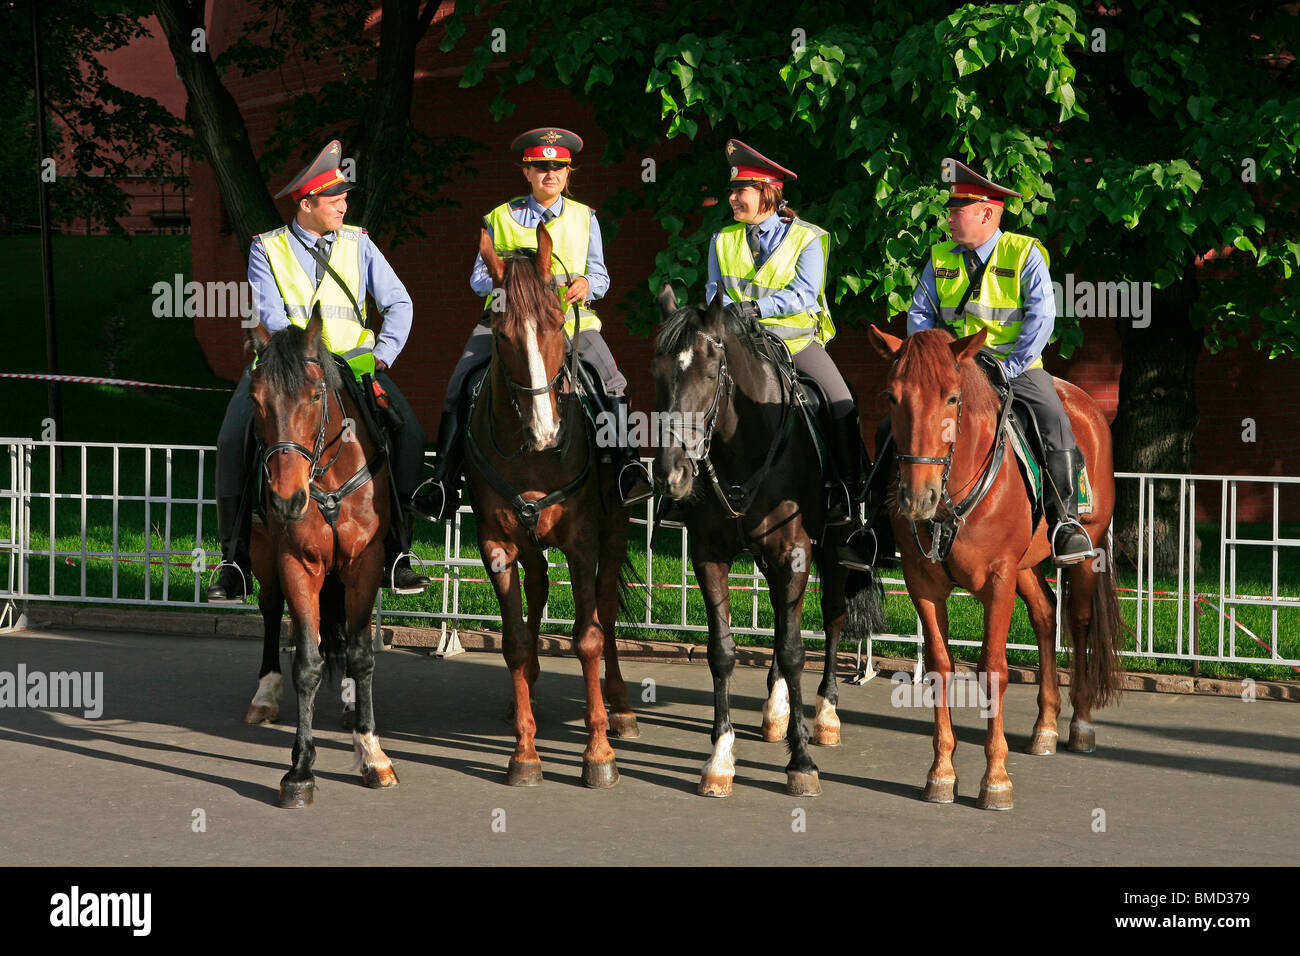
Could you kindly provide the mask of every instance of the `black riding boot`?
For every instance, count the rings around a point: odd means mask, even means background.
[[[853,533],[844,546],[839,549],[840,565],[865,571],[873,567],[887,569],[896,567],[896,544],[885,498],[894,468],[894,444],[890,439],[884,445],[872,474],[871,484],[868,490],[868,523]]]
[[[847,525],[856,515],[857,504],[862,499],[864,479],[863,466],[865,457],[858,414],[856,410],[844,418],[833,422],[830,436],[831,444],[830,453],[834,475],[827,483],[827,496],[826,526]]]
[[[461,506],[461,480],[464,455],[464,438],[460,423],[460,410],[454,410],[443,414],[440,422],[433,475],[418,488],[412,500],[413,507],[433,521],[450,519]]]
[[[385,542],[385,570],[382,585],[401,595],[422,593],[431,582],[430,578],[412,569],[410,562],[412,529],[401,508],[394,508]]]
[[[219,532],[222,548],[222,563],[218,566],[216,578],[206,591],[209,603],[242,603],[251,588],[251,561],[249,551],[249,541],[251,529],[251,512],[243,506],[243,495],[217,498],[217,509]]]
[[[1049,527],[1053,561],[1056,566],[1064,566],[1081,562],[1096,555],[1090,538],[1079,522],[1075,483],[1075,475],[1083,462],[1081,452],[1076,448],[1063,451],[1047,451],[1045,456],[1049,482],[1044,494],[1044,508]]]
[[[628,400],[626,396],[618,396],[607,399],[619,428],[622,440],[613,461],[618,465],[618,487],[623,506],[628,507],[643,502],[654,494],[648,473],[640,458],[639,449],[633,447],[626,439],[626,424],[629,412]]]

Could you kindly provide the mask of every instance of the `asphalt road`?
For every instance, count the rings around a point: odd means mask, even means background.
[[[630,686],[652,678],[656,700],[637,703],[642,736],[614,742],[622,780],[610,791],[590,791],[581,786],[582,687],[575,658],[542,658],[538,742],[546,779],[539,789],[512,789],[503,782],[514,737],[503,719],[509,680],[500,656],[476,652],[443,662],[407,650],[381,653],[375,674],[379,734],[402,782],[394,791],[368,791],[353,770],[351,735],[340,730],[336,692],[317,704],[317,803],[303,811],[275,807],[279,779],[288,767],[296,706],[288,679],[281,724],[247,727],[241,720],[254,689],[260,647],[245,639],[27,631],[0,636],[0,672],[90,671],[103,673],[103,714],[94,720],[72,711],[0,707],[0,865],[413,864],[702,864],[1221,865],[1294,864],[1300,828],[1300,708],[1293,703],[1129,692],[1117,707],[1098,713],[1098,752],[1035,757],[1022,754],[1035,714],[1035,687],[1011,684],[1006,699],[1015,810],[996,814],[973,806],[983,768],[983,723],[974,709],[955,711],[960,792],[956,805],[930,806],[918,798],[931,757],[930,711],[893,705],[887,678],[842,689],[843,746],[815,749],[824,795],[797,799],[784,794],[785,746],[758,740],[765,671],[738,667],[732,694],[738,754],[735,793],[723,801],[696,796],[697,774],[708,754],[712,704],[709,670],[701,664],[626,663]],[[817,679],[808,671],[803,690],[811,703]]]

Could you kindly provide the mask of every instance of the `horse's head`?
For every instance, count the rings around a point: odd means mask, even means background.
[[[681,499],[690,496],[695,470],[691,462],[705,455],[727,383],[725,341],[725,309],[720,296],[705,309],[689,306],[680,307],[671,286],[665,284],[658,299],[664,323],[657,338],[652,368],[656,391],[656,410],[668,424],[653,466],[656,486],[672,498]]]
[[[266,473],[271,513],[282,522],[298,521],[305,515],[310,501],[308,487],[324,446],[326,424],[329,418],[330,390],[338,394],[341,384],[334,363],[323,343],[320,310],[318,304],[305,331],[292,324],[271,336],[259,325],[247,335],[258,357],[250,378],[250,397],[253,402],[255,426],[266,450],[262,465]]]
[[[516,250],[503,259],[495,251],[491,237],[483,229],[480,240],[480,254],[500,292],[492,306],[493,354],[520,420],[524,448],[535,452],[557,446],[560,422],[557,394],[566,352],[563,317],[552,274],[552,240],[546,227],[538,224],[538,251]]]
[[[971,360],[985,342],[986,330],[958,340],[944,329],[923,330],[903,340],[870,326],[867,334],[877,352],[892,363],[886,387],[899,466],[897,502],[900,513],[911,522],[932,519],[941,500],[958,431],[963,403],[963,386],[968,371],[982,376]]]

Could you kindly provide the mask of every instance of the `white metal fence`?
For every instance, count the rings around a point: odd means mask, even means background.
[[[8,457],[8,480],[0,490],[0,602],[9,614],[27,600],[174,607],[195,607],[218,560],[213,487],[214,447],[82,443],[0,439]],[[1140,502],[1135,571],[1121,572],[1121,605],[1134,629],[1124,653],[1132,657],[1277,665],[1300,669],[1300,559],[1300,537],[1283,535],[1281,510],[1300,504],[1300,477],[1119,474],[1118,481],[1137,483]],[[433,598],[379,601],[375,621],[437,627],[445,634],[460,625],[493,628],[500,622],[472,533],[462,525],[473,518],[465,508],[454,523],[425,527],[417,541],[417,555],[434,582]],[[632,597],[631,623],[648,631],[708,633],[683,530],[662,529],[654,551],[650,547],[650,505],[632,517],[632,545],[642,577]],[[760,570],[745,560],[732,572],[733,630],[745,634],[772,635],[765,583]],[[1262,534],[1246,538],[1238,520],[1241,491],[1263,487],[1271,492],[1271,520]],[[1178,536],[1176,574],[1157,575],[1154,545],[1163,528]],[[916,616],[895,609],[893,622],[908,630],[877,635],[874,643],[920,645]],[[551,550],[552,605],[568,585],[563,555]],[[979,624],[953,631],[953,645],[979,646]],[[1196,531],[1198,500],[1210,514],[1217,498],[1219,524]],[[549,629],[564,629],[573,622],[548,605],[542,620]],[[1177,485],[1176,503],[1158,506],[1157,483]],[[803,616],[816,620],[818,580],[814,575]],[[1012,640],[1007,647],[1036,653],[1036,644]],[[886,579],[886,589],[899,594],[902,576]],[[209,610],[239,613],[240,607],[212,606]],[[65,459],[62,473],[55,467],[60,448]]]

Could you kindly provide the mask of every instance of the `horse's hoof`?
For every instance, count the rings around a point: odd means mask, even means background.
[[[630,712],[614,713],[609,715],[609,733],[622,739],[636,738],[640,736],[639,727],[635,713]]]
[[[584,759],[583,764],[582,780],[585,786],[594,789],[603,789],[612,787],[618,783],[619,776],[615,760],[611,759],[603,762],[590,762]]]
[[[314,798],[315,784],[314,779],[302,782],[294,781],[282,781],[277,802],[279,807],[291,809],[308,807],[312,805]]]
[[[819,726],[814,725],[811,742],[814,746],[835,747],[840,746],[841,742],[840,727],[835,725]]]
[[[723,798],[731,795],[733,788],[734,775],[716,775],[703,773],[697,790],[700,796]]]
[[[950,804],[954,802],[957,794],[958,781],[956,777],[949,778],[928,778],[921,798],[926,802],[942,804]]]
[[[814,771],[787,771],[787,785],[786,790],[789,795],[796,796],[821,796],[821,789],[818,772]]]
[[[1070,734],[1067,746],[1070,751],[1081,753],[1093,753],[1096,749],[1096,733],[1093,725],[1079,726],[1072,724],[1070,730]]]
[[[540,785],[543,778],[541,765],[540,761],[517,761],[512,758],[508,766],[507,785],[518,787],[532,787]]]
[[[986,810],[1009,810],[1013,808],[1012,785],[1008,783],[989,786],[981,785],[976,804],[978,808]]]
[[[1033,755],[1051,755],[1056,753],[1059,734],[1055,731],[1047,730],[1041,730],[1034,733],[1031,741],[1026,749],[1026,753]]]
[[[341,715],[341,725],[343,730],[348,731],[354,730],[356,726],[356,714],[355,710],[349,709],[345,709]]]
[[[779,742],[787,736],[789,717],[786,715],[768,720],[764,720],[761,730],[762,739],[766,742]]]
[[[362,766],[362,779],[365,786],[374,789],[385,789],[397,787],[399,783],[397,776],[391,765],[381,768],[370,766]]]
[[[278,705],[251,704],[243,722],[251,725],[255,725],[272,723],[278,720],[279,716]]]

